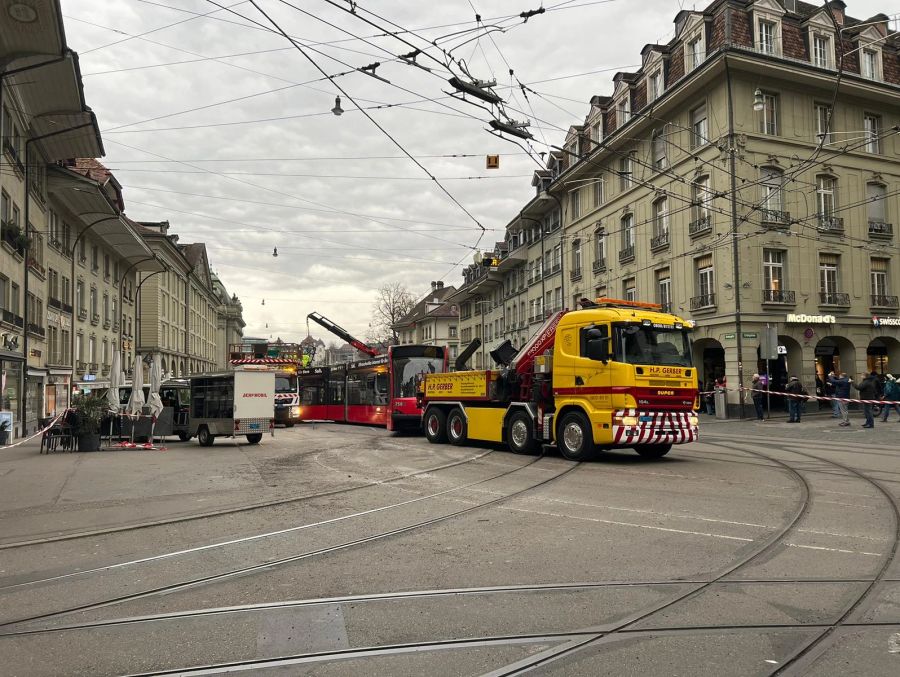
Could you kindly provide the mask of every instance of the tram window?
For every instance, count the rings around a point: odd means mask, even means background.
[[[361,392],[360,376],[355,374],[351,374],[347,376],[346,389],[346,398],[347,404],[354,405],[365,404],[365,393]]]

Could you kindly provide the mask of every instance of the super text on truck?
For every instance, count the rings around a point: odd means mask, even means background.
[[[507,341],[490,353],[499,369],[483,371],[464,371],[470,350],[462,352],[454,373],[426,374],[421,389],[424,433],[431,443],[463,444],[468,440],[504,443],[515,453],[536,453],[542,444],[556,445],[565,459],[584,461],[603,449],[630,448],[647,457],[662,457],[675,445],[694,441],[698,435],[698,381],[691,354],[690,323],[677,316],[661,312],[659,305],[603,298],[594,302],[583,300],[581,310],[557,312],[549,318],[536,335],[517,352]]]

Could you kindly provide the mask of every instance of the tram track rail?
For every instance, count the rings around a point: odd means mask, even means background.
[[[443,522],[502,502],[543,486],[568,474],[582,464],[575,463],[566,465],[564,470],[529,486],[492,499],[438,516],[396,528],[345,541],[341,543],[225,571],[158,586],[138,592],[115,596],[101,600],[11,620],[0,623],[0,628],[7,628],[25,623],[48,620],[75,613],[88,611],[173,592],[247,575],[392,537]],[[402,502],[309,525],[303,525],[273,533],[278,534],[319,525],[323,525],[438,497],[503,478],[531,467],[546,457],[540,455],[521,465],[491,476]],[[217,546],[213,544],[196,548],[108,566],[82,572],[74,572],[60,576],[26,582],[0,589],[2,591],[53,582],[65,578],[101,573],[114,567],[120,568],[135,564],[183,554]],[[262,534],[223,543],[221,546],[269,536],[273,534]]]

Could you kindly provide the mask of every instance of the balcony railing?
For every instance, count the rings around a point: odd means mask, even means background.
[[[843,218],[831,216],[820,216],[818,218],[818,231],[824,233],[843,234],[844,231]]]
[[[93,313],[91,319],[91,324],[95,325],[99,324],[100,320],[100,315],[97,313]]]
[[[86,369],[87,363],[81,360],[77,360],[76,367],[78,371],[82,372]]]
[[[606,259],[601,259],[603,260],[594,261],[592,265],[592,270],[594,274],[599,274],[605,272],[607,269]]]
[[[43,277],[46,273],[45,267],[40,263],[33,258],[29,257],[28,260],[28,267],[34,271]]]
[[[692,311],[710,308],[715,308],[716,303],[715,293],[692,297],[690,301],[690,306]]]
[[[760,209],[760,216],[762,223],[779,226],[788,226],[790,223],[790,216],[789,212],[780,210],[764,209]]]
[[[634,260],[635,256],[635,249],[633,245],[622,248],[619,252],[619,263],[625,263]]]
[[[762,290],[763,295],[762,302],[765,303],[788,304],[795,304],[795,292],[788,290]]]
[[[27,323],[27,331],[32,334],[39,336],[44,337],[46,332],[44,327],[33,323]]]
[[[669,231],[665,231],[651,238],[650,245],[651,251],[655,251],[665,249],[669,247],[670,241]]]
[[[850,297],[848,293],[836,292],[820,292],[820,305],[843,306],[850,306]]]
[[[2,309],[0,313],[2,321],[11,325],[15,325],[16,323],[15,321],[17,317],[14,313],[6,309]]]
[[[103,325],[103,329],[108,330],[110,329],[111,325],[111,324],[110,320],[106,319],[108,320],[104,320]]]
[[[87,309],[83,308],[80,308],[78,312],[78,318],[81,320],[85,320],[87,317]]]
[[[692,237],[698,236],[712,231],[712,224],[711,215],[707,214],[689,223],[689,235]]]
[[[894,295],[871,295],[871,306],[881,308],[896,308],[900,307],[898,303],[898,296]]]
[[[96,374],[98,370],[99,366],[98,363],[93,362],[89,364],[90,372]]]
[[[870,237],[885,238],[892,238],[893,232],[892,224],[876,221],[870,221],[868,223],[868,233]]]
[[[571,271],[570,272],[570,281],[576,281],[581,280],[582,276],[582,270],[580,267]]]

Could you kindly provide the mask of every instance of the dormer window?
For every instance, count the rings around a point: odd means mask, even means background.
[[[656,100],[662,93],[662,75],[661,70],[656,70],[647,77],[647,102],[650,103]]]
[[[873,49],[863,49],[861,52],[861,72],[862,76],[868,79],[877,80],[881,80],[881,75],[880,52]]]
[[[813,65],[820,68],[832,68],[832,56],[833,50],[830,36],[819,34],[813,34],[812,39],[812,57]]]
[[[592,149],[598,145],[603,141],[603,130],[602,117],[590,126],[590,138],[592,142]]]
[[[757,48],[761,53],[774,55],[777,54],[776,47],[777,32],[778,26],[775,22],[763,19],[757,21]]]
[[[688,39],[685,44],[685,56],[686,72],[689,72],[700,66],[705,59],[705,54],[703,42],[703,33],[702,30]]]
[[[618,122],[617,127],[623,127],[630,119],[630,114],[631,114],[628,95],[626,94],[624,98],[617,103],[617,120]]]

